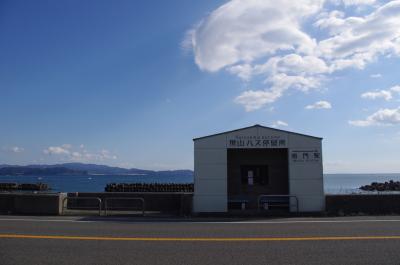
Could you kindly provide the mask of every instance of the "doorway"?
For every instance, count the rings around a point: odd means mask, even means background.
[[[257,209],[258,205],[257,201],[259,195],[287,195],[289,192],[288,169],[288,153],[287,149],[227,149],[228,167],[228,209],[236,209],[241,207],[244,201],[246,204],[246,209]]]

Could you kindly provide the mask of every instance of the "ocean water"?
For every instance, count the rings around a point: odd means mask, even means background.
[[[163,177],[161,178],[156,176],[142,175],[94,175],[58,176],[60,175],[52,176],[0,176],[0,182],[23,183],[45,183],[49,185],[52,192],[102,192],[108,183],[193,183],[193,177]]]
[[[45,183],[50,186],[52,192],[99,192],[104,191],[106,184],[111,183],[193,183],[193,177],[162,177],[143,175],[83,175],[81,176],[0,176],[0,182],[31,183]],[[373,182],[383,182],[391,180],[400,181],[400,173],[396,174],[324,174],[324,189],[326,194],[340,194],[363,193],[367,193],[357,189],[363,185],[370,184]]]
[[[326,194],[340,194],[363,193],[372,193],[368,192],[359,190],[360,186],[371,184],[373,182],[384,182],[392,180],[395,181],[400,181],[400,173],[396,173],[394,174],[324,174],[324,189]],[[399,193],[397,192],[389,192],[392,193]],[[379,193],[377,192],[371,192],[374,193]],[[388,191],[384,193],[389,193]]]

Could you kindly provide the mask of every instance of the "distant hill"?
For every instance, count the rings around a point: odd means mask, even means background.
[[[129,169],[117,167],[113,167],[104,165],[91,164],[75,163],[63,163],[65,164],[55,165],[56,166],[61,166],[69,169],[78,170],[82,170],[86,171],[90,174],[114,174],[118,175],[129,174],[147,174],[155,172],[156,171],[137,169],[135,168]]]
[[[62,167],[41,168],[37,168],[24,166],[8,166],[0,168],[0,175],[85,175],[88,173],[85,171],[75,170]]]
[[[7,165],[0,165],[0,175],[82,175],[89,174],[96,175],[94,174],[113,175],[128,175],[135,174],[156,176],[163,177],[163,176],[168,177],[172,176],[181,177],[193,177],[193,170],[178,170],[156,171],[133,168],[129,169],[117,167],[113,167],[104,165],[91,164],[77,163],[62,163],[64,164],[46,165],[29,165],[25,166]]]

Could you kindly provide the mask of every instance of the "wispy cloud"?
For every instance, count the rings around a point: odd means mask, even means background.
[[[248,112],[256,110],[268,103],[271,103],[281,96],[281,92],[279,91],[263,91],[259,90],[257,91],[249,90],[244,92],[239,96],[235,99],[235,102],[244,106],[246,111]]]
[[[70,152],[67,148],[63,147],[64,145],[62,146],[51,146],[43,150],[43,153],[47,155],[69,155],[70,153]]]
[[[399,13],[400,1],[393,1],[383,4],[373,0],[300,0],[296,1],[284,0],[278,2],[271,0],[231,0],[212,12],[193,28],[189,30],[185,42],[186,47],[191,47],[198,67],[202,70],[212,72],[224,70],[246,81],[263,79],[258,88],[248,89],[236,97],[234,101],[244,106],[247,111],[253,111],[276,101],[292,88],[306,92],[320,87],[322,83],[326,82],[332,73],[349,68],[363,69],[370,63],[382,56],[400,56],[400,18]],[[356,7],[369,5],[371,13],[358,17],[347,10],[348,6]],[[312,22],[314,30],[305,31],[306,27],[302,27],[305,21]],[[324,5],[329,2],[336,5]]]
[[[355,120],[349,121],[349,124],[355,126],[363,127],[374,126],[382,126],[395,125],[400,124],[400,106],[399,108],[391,109],[381,109],[370,115],[363,120]]]
[[[24,152],[25,149],[21,147],[15,146],[11,146],[13,147],[4,147],[3,150],[7,152],[16,153],[20,153]]]
[[[309,105],[306,106],[305,109],[310,109],[308,110],[315,109],[331,109],[332,107],[331,103],[327,101],[318,101],[313,104]]]
[[[378,74],[373,74],[369,76],[372,78],[380,78],[383,76],[381,74],[377,73]]]
[[[377,2],[377,0],[343,0],[343,2],[346,6],[363,5],[369,5],[373,4]]]
[[[366,92],[362,94],[361,95],[362,98],[367,99],[377,99],[381,98],[387,101],[389,101],[393,98],[393,94],[400,94],[400,86],[394,86],[386,90],[379,90]]]
[[[62,156],[72,161],[90,162],[95,161],[115,160],[117,157],[116,155],[105,149],[103,149],[98,152],[90,152],[86,150],[83,144],[82,144],[77,148],[74,149],[72,145],[68,144],[64,144],[60,146],[51,146],[43,150],[43,153],[47,155]]]
[[[274,121],[271,125],[271,127],[275,128],[282,127],[287,127],[289,126],[288,123],[285,122],[280,120],[276,120],[278,121]]]
[[[392,98],[392,93],[389,91],[383,90],[379,90],[381,91],[377,91],[367,92],[362,94],[361,97],[367,99],[376,99],[381,98],[387,101],[391,100]]]

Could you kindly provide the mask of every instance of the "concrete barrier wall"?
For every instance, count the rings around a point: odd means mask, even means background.
[[[102,209],[104,209],[104,203],[106,198],[143,198],[145,202],[145,207],[146,211],[157,211],[165,213],[188,215],[192,213],[192,207],[193,193],[158,193],[146,192],[142,193],[132,192],[103,192],[99,193],[68,193],[68,197],[72,200],[68,200],[67,207],[70,209],[84,207],[89,207],[98,208],[98,202],[91,200],[74,200],[73,197],[99,197],[102,201]],[[122,207],[131,205],[139,208],[141,206],[139,202],[125,201],[113,201],[114,205],[118,204]]]
[[[384,195],[380,194],[374,195],[363,195],[327,195],[325,199],[326,199],[326,211],[330,214],[350,214],[354,213],[371,214],[393,214],[391,213],[400,214],[400,194],[390,194]]]
[[[0,193],[0,213],[13,214],[22,214],[45,215],[57,215],[61,214],[62,204],[62,199],[67,195],[62,193],[54,194],[44,194],[22,193]]]
[[[367,214],[400,214],[400,194],[390,194],[384,195],[380,194],[378,195],[329,195],[325,196],[327,213],[331,215],[360,213]],[[27,194],[23,193],[0,193],[0,213],[5,214],[21,214],[44,215],[59,215],[62,211],[62,201],[68,195],[64,193],[54,194],[35,194],[31,193]],[[146,204],[146,211],[161,211],[159,212],[187,215],[192,213],[193,193],[124,193],[103,192],[101,193],[69,193],[68,197],[98,197],[102,199],[102,209],[104,209],[104,200],[109,197],[117,197],[132,198],[136,197],[144,199]],[[92,207],[96,208],[97,204],[95,201],[76,201],[70,200],[67,207]],[[127,206],[128,201],[120,201],[122,206]]]

